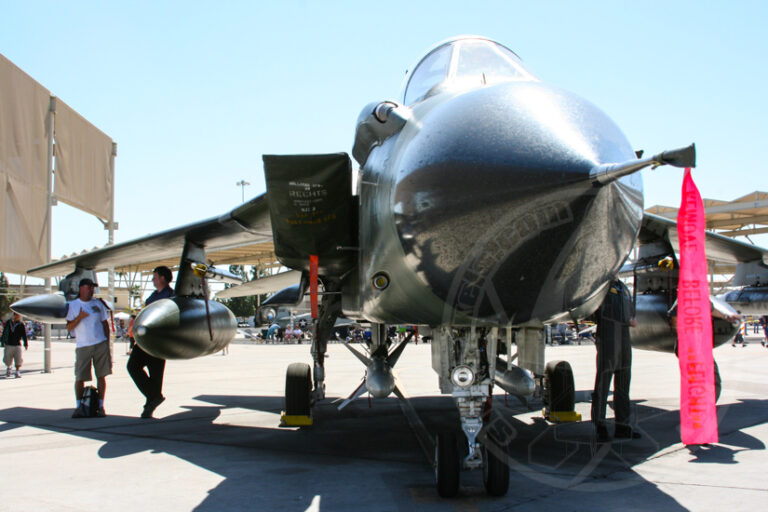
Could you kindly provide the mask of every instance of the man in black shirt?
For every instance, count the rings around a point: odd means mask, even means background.
[[[611,380],[613,380],[614,388],[615,438],[639,438],[640,434],[634,431],[630,425],[630,399],[629,395],[632,357],[629,327],[635,325],[631,294],[622,281],[615,279],[611,284],[604,300],[597,313],[596,347],[597,351],[597,368],[595,386],[592,396],[591,419],[595,425],[598,441],[604,442],[610,439],[605,420],[607,399]]]
[[[137,343],[132,349],[127,365],[127,370],[138,388],[146,398],[141,418],[152,418],[153,411],[166,399],[162,394],[162,386],[165,364],[165,360],[153,356],[143,351]],[[146,305],[161,299],[174,297],[174,290],[169,286],[172,279],[172,274],[169,268],[165,266],[159,266],[153,270],[153,284],[156,289],[146,301]]]
[[[10,319],[3,325],[4,333],[7,331],[5,344],[4,357],[4,362],[7,367],[6,372],[6,378],[11,377],[12,366],[15,362],[15,378],[21,378],[20,369],[23,362],[21,346],[23,341],[24,350],[28,350],[28,343],[25,326],[21,319],[21,315],[15,312]]]

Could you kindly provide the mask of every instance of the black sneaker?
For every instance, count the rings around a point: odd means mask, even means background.
[[[603,443],[608,442],[611,440],[610,436],[606,427],[602,425],[596,426],[596,430],[597,442]]]
[[[618,425],[615,429],[614,438],[633,439],[638,439],[642,437],[641,434],[633,430],[631,427],[627,426]]]
[[[166,399],[161,395],[152,399],[148,400],[140,417],[145,419],[152,418],[154,410]]]
[[[96,417],[106,417],[106,415],[105,411],[103,407],[99,407],[96,412]]]

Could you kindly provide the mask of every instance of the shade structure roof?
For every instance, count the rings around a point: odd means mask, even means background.
[[[730,201],[714,199],[703,199],[705,209],[707,229],[714,231],[725,236],[734,237],[768,233],[768,192],[755,191]],[[646,209],[647,212],[670,218],[677,218],[678,207],[656,205]]]

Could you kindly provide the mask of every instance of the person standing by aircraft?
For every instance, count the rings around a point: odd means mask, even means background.
[[[266,338],[268,343],[269,342],[274,343],[275,341],[276,334],[279,329],[279,326],[276,321],[268,327]]]
[[[133,329],[134,322],[136,317],[136,313],[131,313],[128,327],[126,332],[128,339],[129,345],[126,354],[130,354],[135,344]]]
[[[610,439],[605,420],[607,400],[611,379],[614,383],[615,437],[632,439],[642,437],[630,427],[630,399],[629,395],[632,357],[629,327],[636,324],[632,309],[632,300],[629,291],[622,281],[614,279],[602,304],[596,313],[597,319],[596,347],[597,351],[597,370],[594,391],[592,395],[591,418],[595,426],[598,441],[604,442]]]
[[[3,327],[4,353],[4,362],[7,367],[6,372],[6,378],[11,377],[12,366],[15,362],[15,378],[21,378],[20,370],[23,361],[21,345],[23,340],[24,351],[28,349],[28,340],[24,324],[21,320],[21,315],[15,312],[11,318],[7,321]]]
[[[140,346],[136,344],[132,348],[127,365],[128,372],[139,390],[147,398],[140,418],[152,418],[153,412],[165,399],[162,393],[162,387],[165,364],[165,360],[151,355],[142,350]],[[170,286],[172,279],[171,270],[165,266],[160,266],[154,269],[152,281],[156,289],[146,301],[146,306],[161,299],[173,297],[175,292]]]
[[[736,343],[741,343],[743,348],[744,347],[748,346],[745,340],[744,335],[746,335],[747,328],[747,324],[745,323],[739,327],[734,338],[732,342],[732,347],[736,347]]]
[[[89,416],[82,401],[85,387],[84,382],[92,380],[91,369],[92,363],[97,379],[99,402],[97,417],[105,417],[104,402],[106,387],[106,376],[112,374],[112,360],[110,346],[109,312],[103,301],[93,298],[95,284],[91,279],[85,278],[79,281],[79,294],[78,298],[70,302],[68,308],[66,328],[76,336],[75,377],[76,409],[71,417],[80,418]]]

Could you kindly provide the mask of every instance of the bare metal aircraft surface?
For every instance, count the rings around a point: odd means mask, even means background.
[[[755,317],[768,315],[768,273],[761,261],[750,261],[738,265],[733,280],[729,284],[737,289],[717,296],[719,299],[728,303],[743,315],[750,315]]]
[[[392,369],[411,337],[391,348],[385,326],[399,323],[432,327],[432,356],[442,392],[451,394],[459,410],[461,432],[452,424],[436,435],[436,481],[441,496],[456,495],[461,469],[482,469],[487,493],[502,496],[509,487],[509,468],[505,463],[506,433],[493,429],[490,398],[494,384],[522,398],[541,394],[549,419],[565,421],[574,417],[573,377],[567,361],[545,361],[544,325],[586,318],[595,311],[637,240],[640,254],[635,271],[639,325],[633,334],[642,347],[672,351],[675,335],[672,306],[677,293],[675,224],[643,214],[642,168],[664,165],[695,166],[694,146],[641,157],[613,121],[593,104],[567,91],[537,80],[510,49],[482,37],[460,37],[436,45],[409,72],[401,100],[374,102],[364,107],[357,120],[352,153],[358,167],[346,153],[263,157],[268,192],[217,217],[87,253],[30,270],[36,276],[70,275],[62,283],[67,292],[82,277],[112,266],[181,254],[175,298],[154,302],[138,315],[134,328],[136,340],[146,351],[161,358],[191,358],[220,351],[235,334],[235,318],[223,304],[208,301],[206,278],[228,277],[208,264],[205,251],[235,243],[273,240],[280,263],[297,272],[299,283],[280,292],[282,305],[297,304],[306,294],[320,302],[311,349],[314,365],[294,364],[287,369],[284,422],[291,424],[310,424],[312,406],[325,398],[326,348],[335,321],[341,316],[373,326],[367,355],[356,353],[367,368],[366,390],[374,396],[402,395]],[[764,250],[709,237],[707,246],[727,257],[765,270]],[[732,337],[737,326],[727,314],[713,319],[716,345]],[[50,298],[34,298],[14,307],[26,314]]]

